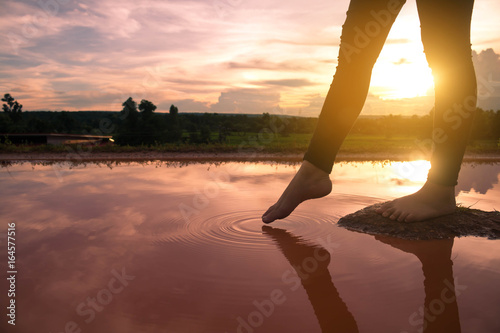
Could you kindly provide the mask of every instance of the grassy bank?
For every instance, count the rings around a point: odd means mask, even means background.
[[[129,146],[107,145],[100,146],[78,145],[24,145],[0,144],[0,153],[50,153],[87,152],[131,153],[152,151],[156,152],[217,153],[245,152],[278,153],[302,153],[306,150],[312,134],[292,134],[287,136],[267,134],[248,133],[244,135],[232,135],[228,137],[226,143],[190,144],[167,144],[147,146]],[[407,136],[391,137],[362,135],[356,134],[347,137],[342,146],[340,153],[347,154],[368,154],[372,153],[381,154],[409,154],[413,152],[425,151],[429,147],[414,137]],[[469,143],[467,153],[500,155],[500,147],[499,142],[492,140],[476,140]]]

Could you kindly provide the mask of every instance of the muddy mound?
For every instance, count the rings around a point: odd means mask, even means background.
[[[421,240],[450,238],[464,236],[471,236],[486,237],[490,239],[500,239],[500,212],[496,211],[491,212],[487,212],[479,210],[457,207],[456,213],[420,222],[412,222],[412,223],[393,221],[378,214],[374,210],[384,203],[379,203],[367,207],[354,213],[344,216],[338,221],[338,225],[343,227],[349,230],[379,235],[388,235],[406,239]]]

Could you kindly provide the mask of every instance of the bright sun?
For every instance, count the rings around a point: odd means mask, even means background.
[[[401,13],[391,29],[390,33],[373,69],[370,92],[384,100],[391,99],[399,99],[412,98],[431,95],[433,94],[433,81],[432,72],[428,65],[421,40],[420,31],[420,23],[418,18],[416,5],[414,3],[404,7]]]
[[[426,63],[414,62],[403,62],[398,64],[390,63],[383,64],[374,74],[372,82],[373,92],[382,99],[396,99],[411,98],[423,96],[427,96],[429,91],[433,88],[433,79],[431,70]]]

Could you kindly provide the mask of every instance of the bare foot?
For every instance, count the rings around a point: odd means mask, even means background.
[[[282,219],[286,217],[302,202],[309,199],[319,198],[328,195],[332,189],[332,184],[328,174],[307,161],[304,160],[299,170],[281,196],[277,202],[273,205],[263,214],[262,219],[263,223],[270,223],[277,219]]]
[[[399,198],[384,204],[375,211],[385,217],[402,222],[414,222],[421,221],[449,214],[455,212],[456,205],[454,191],[454,186],[446,186],[435,184],[427,181],[420,190],[413,194]]]

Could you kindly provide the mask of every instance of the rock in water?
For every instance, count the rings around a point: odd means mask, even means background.
[[[479,210],[457,207],[456,213],[420,222],[400,222],[391,220],[382,216],[374,211],[384,203],[379,203],[367,207],[354,213],[344,216],[338,221],[338,225],[343,227],[349,230],[379,235],[387,235],[406,239],[417,240],[424,240],[450,238],[464,236],[471,236],[486,237],[489,239],[500,239],[500,212],[496,211],[491,212],[487,212]]]

